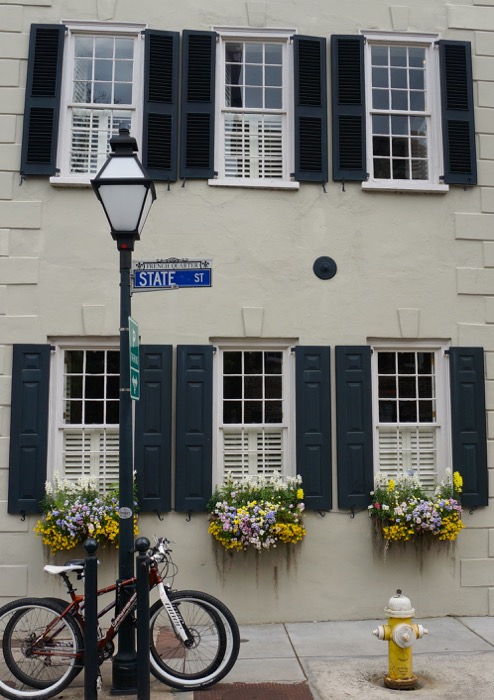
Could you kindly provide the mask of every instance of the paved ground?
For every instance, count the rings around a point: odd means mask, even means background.
[[[391,700],[404,697],[404,692],[387,689],[383,684],[383,677],[387,670],[387,644],[372,636],[372,630],[385,620],[247,625],[240,627],[242,643],[238,661],[226,679],[207,691],[176,693],[152,678],[151,685],[151,700],[310,700],[353,700]],[[417,689],[405,694],[406,700],[494,700],[494,617],[447,618],[415,619],[429,630],[429,634],[413,646],[413,670],[419,681]],[[71,687],[57,697],[84,698],[82,674]],[[111,667],[106,662],[103,689],[99,698],[111,697]]]

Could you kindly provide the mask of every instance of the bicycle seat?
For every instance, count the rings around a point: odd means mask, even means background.
[[[61,566],[51,565],[44,565],[44,571],[50,574],[60,574],[68,572],[78,572],[83,571],[84,567],[84,560],[74,560],[69,562],[65,565]]]

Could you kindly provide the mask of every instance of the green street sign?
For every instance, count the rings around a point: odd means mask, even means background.
[[[139,333],[138,324],[129,316],[129,345],[130,367],[130,395],[132,400],[139,400],[140,394],[140,383],[139,360]]]

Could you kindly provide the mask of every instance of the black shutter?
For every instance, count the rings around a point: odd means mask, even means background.
[[[370,502],[370,493],[373,488],[373,451],[372,428],[371,367],[371,349],[367,346],[344,346],[336,348],[336,395],[337,417],[338,503],[340,508],[360,509],[366,507]]]
[[[216,33],[212,32],[184,30],[182,37],[182,61],[181,140],[180,178],[212,178],[214,174],[214,134]]]
[[[140,399],[136,401],[135,412],[135,466],[137,477],[139,508],[141,512],[169,511],[171,507],[171,395],[172,373],[172,346],[142,345],[140,349]]]
[[[477,173],[472,70],[471,47],[470,42],[454,41],[439,41],[439,46],[441,81],[442,119],[444,160],[444,182],[450,184],[473,185],[477,184]]]
[[[485,397],[484,354],[482,347],[453,347],[449,349],[450,361],[452,436],[452,471],[459,471],[463,479],[462,503],[466,506],[488,506],[488,486]]]
[[[63,50],[65,27],[61,25],[41,25],[33,24],[31,27],[25,101],[21,159],[21,175],[55,175],[62,72]]]
[[[327,100],[326,39],[322,38],[294,35],[295,111],[295,180],[302,181],[328,182],[328,147]]]
[[[213,350],[212,346],[177,346],[177,353],[176,450],[176,471],[175,510],[180,511],[204,511],[212,492],[212,366]]]
[[[330,368],[330,347],[296,347],[296,455],[297,473],[303,478],[304,502],[307,508],[318,510],[330,510],[332,503],[331,493],[332,477],[331,461]]]
[[[367,177],[366,154],[366,124],[364,68],[364,38],[360,36],[332,35],[331,40],[332,118],[333,150],[333,179],[337,181],[364,181]]]
[[[143,164],[152,179],[156,180],[175,181],[177,177],[178,121],[179,33],[151,30],[145,30],[144,98],[143,121]]]
[[[40,512],[39,503],[44,494],[47,469],[47,452],[50,352],[50,345],[22,345],[13,345],[12,389],[11,394],[11,417],[9,467],[8,512],[12,514]]]

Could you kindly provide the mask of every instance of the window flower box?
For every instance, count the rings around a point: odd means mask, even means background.
[[[377,474],[375,480],[375,490],[371,492],[372,502],[368,508],[369,514],[385,541],[385,550],[393,542],[417,541],[426,537],[441,541],[454,541],[464,526],[461,518],[462,510],[460,499],[463,482],[460,473],[447,470],[443,481],[433,489],[433,495],[427,492],[413,473],[400,473],[393,479],[381,473]]]
[[[277,475],[269,478],[251,477],[241,480],[236,480],[229,474],[224,483],[216,489],[209,502],[210,521],[208,533],[227,550],[236,551],[251,549],[259,551],[276,547],[279,543],[294,544],[304,539],[306,532],[302,520],[305,507],[303,501],[304,494],[300,477],[283,479]]]
[[[52,555],[59,551],[71,550],[89,538],[94,538],[101,546],[110,545],[118,547],[119,517],[118,487],[114,488],[104,495],[100,494],[96,487],[95,481],[91,479],[80,479],[76,482],[61,481],[56,474],[53,487],[49,481],[45,486],[45,495],[41,505],[43,516],[36,524],[33,532],[42,537],[43,544],[49,547]],[[134,519],[134,535],[138,534],[136,513]]]

